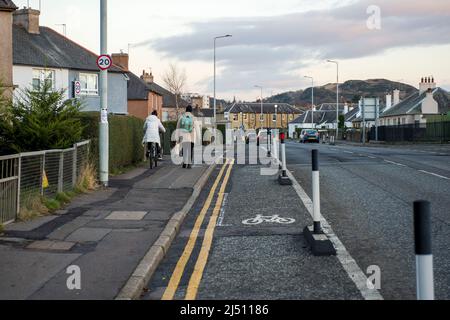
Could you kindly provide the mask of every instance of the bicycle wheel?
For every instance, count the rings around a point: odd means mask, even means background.
[[[154,161],[154,144],[152,143],[150,143],[149,150],[149,159],[150,169],[153,169]]]

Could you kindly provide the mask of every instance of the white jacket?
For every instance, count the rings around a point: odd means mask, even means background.
[[[151,143],[149,142],[157,143],[161,146],[160,135],[160,131],[165,134],[166,130],[157,116],[151,115],[145,120],[144,130],[145,134],[144,135],[143,143]]]

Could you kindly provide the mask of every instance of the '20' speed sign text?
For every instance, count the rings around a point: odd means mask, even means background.
[[[112,58],[108,55],[102,55],[98,57],[97,62],[98,67],[102,70],[107,70],[111,68],[112,64]]]

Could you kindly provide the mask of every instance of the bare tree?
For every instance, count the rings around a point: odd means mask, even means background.
[[[171,63],[168,69],[164,75],[163,80],[167,88],[171,93],[175,95],[175,103],[177,118],[179,115],[179,101],[181,98],[181,94],[182,94],[187,81],[187,77],[185,69],[180,69],[177,64]]]

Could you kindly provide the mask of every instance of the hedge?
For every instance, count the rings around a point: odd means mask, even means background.
[[[109,147],[110,145],[109,162],[110,170],[117,169],[140,163],[143,159],[144,153],[142,142],[144,121],[138,118],[130,116],[114,115],[109,115]],[[80,117],[82,122],[86,127],[83,133],[83,139],[91,139],[91,156],[96,165],[98,162],[98,150],[99,122],[100,115],[99,112],[83,112]]]

